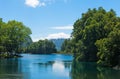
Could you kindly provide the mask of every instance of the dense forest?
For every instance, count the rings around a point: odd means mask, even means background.
[[[57,52],[55,44],[51,41],[46,39],[47,40],[39,40],[38,42],[34,42],[30,44],[27,48],[26,52],[36,54],[47,54],[56,53]]]
[[[118,17],[113,9],[107,11],[101,7],[97,8],[99,9],[93,8],[95,9],[88,9],[88,11],[87,12],[82,14],[81,18],[76,21],[73,26],[74,28],[72,34],[71,33],[72,38],[64,41],[61,48],[63,52],[67,52],[72,53],[74,54],[75,60],[80,61],[88,61],[86,62],[92,61],[96,62],[100,65],[105,66],[111,66],[109,67],[118,66],[116,65],[120,64],[120,17]]]
[[[18,53],[22,51],[23,51],[24,47],[23,49],[23,44],[29,45],[28,43],[28,39],[31,39],[30,34],[31,34],[31,30],[27,27],[21,22],[20,22],[13,20],[9,21],[6,23],[2,21],[2,18],[0,18],[0,57],[7,57],[13,54]]]

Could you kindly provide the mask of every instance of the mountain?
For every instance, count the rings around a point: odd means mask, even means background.
[[[63,43],[65,39],[61,38],[62,39],[51,39],[52,42],[53,40],[53,42],[56,46],[56,48],[59,52],[61,49],[62,43]]]

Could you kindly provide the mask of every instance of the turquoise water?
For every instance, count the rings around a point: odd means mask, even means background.
[[[73,58],[71,55],[64,55],[58,54],[42,55],[38,55],[34,54],[36,55],[30,54],[21,54],[24,56],[21,58],[5,59],[0,60],[0,79],[70,79],[70,75],[71,67],[72,62],[71,62]]]
[[[120,79],[120,71],[114,70],[110,68],[105,68],[96,66],[96,64],[94,63],[76,62],[73,61],[73,57],[71,55],[53,54],[46,55],[28,54],[21,54],[24,56],[21,58],[5,59],[1,59],[0,62],[0,79]]]

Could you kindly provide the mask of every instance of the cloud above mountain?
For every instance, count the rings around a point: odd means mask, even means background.
[[[42,37],[36,36],[38,37],[33,37],[33,39],[31,39],[35,42],[36,41],[47,39],[62,39],[60,38],[66,39],[70,38],[70,34],[67,34],[63,32],[59,32],[61,33],[56,33],[50,34],[46,37]]]

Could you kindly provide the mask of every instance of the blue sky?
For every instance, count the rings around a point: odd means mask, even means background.
[[[0,0],[0,18],[3,18],[3,21],[7,22],[9,20],[15,20],[25,23],[23,24],[27,26],[32,30],[32,34],[31,36],[34,41],[36,41],[40,39],[49,38],[47,39],[56,38],[69,38],[72,31],[73,25],[76,20],[82,16],[80,15],[88,10],[88,8],[97,8],[101,6],[107,10],[107,11],[111,9],[111,8],[115,10],[117,14],[117,16],[120,16],[120,7],[119,9],[120,4],[120,0]]]

